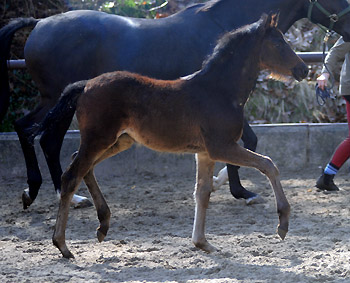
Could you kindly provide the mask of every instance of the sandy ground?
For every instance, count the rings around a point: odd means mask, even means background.
[[[65,260],[51,242],[58,205],[50,182],[46,181],[35,203],[25,212],[21,206],[21,195],[26,179],[2,179],[0,186],[0,282],[162,282],[166,281],[181,282],[350,282],[350,228],[350,211],[349,202],[350,182],[347,171],[338,175],[335,182],[343,189],[337,193],[326,194],[318,191],[313,187],[319,171],[296,173],[282,172],[282,184],[292,208],[290,230],[285,240],[281,241],[275,232],[278,221],[273,193],[267,179],[256,171],[244,169],[243,184],[262,196],[264,202],[250,206],[245,205],[244,201],[232,199],[226,184],[212,195],[207,217],[207,237],[220,251],[208,254],[196,249],[191,242],[191,236],[194,212],[193,191],[194,177],[182,179],[169,176],[160,177],[152,174],[146,174],[99,180],[112,212],[111,228],[104,242],[98,243],[94,233],[98,223],[94,208],[71,209],[67,231],[67,242],[76,258],[72,260]],[[89,195],[83,186],[79,191],[82,195]]]

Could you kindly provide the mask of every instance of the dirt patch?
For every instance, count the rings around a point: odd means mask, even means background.
[[[341,173],[335,180],[342,189],[339,193],[324,194],[313,187],[319,172],[282,173],[282,184],[292,208],[290,231],[285,240],[281,241],[275,232],[278,221],[273,193],[267,179],[256,171],[244,169],[243,185],[262,196],[264,202],[247,207],[244,202],[232,198],[226,185],[212,195],[207,217],[207,239],[221,250],[209,255],[193,247],[191,237],[194,212],[193,192],[194,178],[162,177],[155,175],[124,176],[99,181],[112,211],[111,228],[104,242],[98,243],[94,232],[98,224],[95,208],[71,209],[67,231],[67,242],[76,258],[72,260],[63,259],[51,241],[58,205],[50,182],[45,183],[35,203],[27,210],[23,212],[20,199],[25,183],[24,179],[2,180],[0,187],[0,278],[1,282],[60,282],[64,281],[79,282],[134,282],[138,281],[215,282],[310,282],[341,281],[350,276],[348,260],[350,256],[350,241],[348,236],[350,221],[349,193],[350,189],[349,179],[346,173]],[[82,187],[79,193],[87,196],[87,190]]]

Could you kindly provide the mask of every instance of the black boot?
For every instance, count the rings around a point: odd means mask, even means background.
[[[319,178],[316,183],[316,187],[320,189],[320,190],[331,191],[339,191],[339,188],[335,185],[333,180],[335,175],[331,175],[323,173]]]

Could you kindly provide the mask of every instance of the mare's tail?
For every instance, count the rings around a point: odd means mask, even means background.
[[[10,56],[10,50],[11,44],[13,37],[17,30],[21,29],[25,27],[35,27],[39,20],[32,18],[19,18],[12,21],[7,25],[3,27],[0,31],[0,122],[1,122],[6,113],[9,106],[9,102],[10,94],[7,67],[7,61]]]
[[[52,126],[54,129],[56,125],[63,122],[63,121],[67,121],[71,122],[73,118],[76,109],[77,103],[79,96],[83,93],[87,80],[79,81],[71,84],[66,87],[63,92],[57,104],[50,110],[41,124],[39,129],[39,133],[49,130]]]

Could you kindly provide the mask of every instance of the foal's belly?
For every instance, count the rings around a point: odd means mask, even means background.
[[[133,138],[136,142],[145,146],[153,150],[162,152],[179,153],[194,153],[203,152],[205,149],[204,143],[201,138],[199,134],[191,133],[190,135],[185,128],[181,133],[174,131],[176,132],[170,130],[165,132],[163,131],[155,132],[146,130],[138,131],[132,128],[130,128],[123,131],[123,133],[126,133]]]

